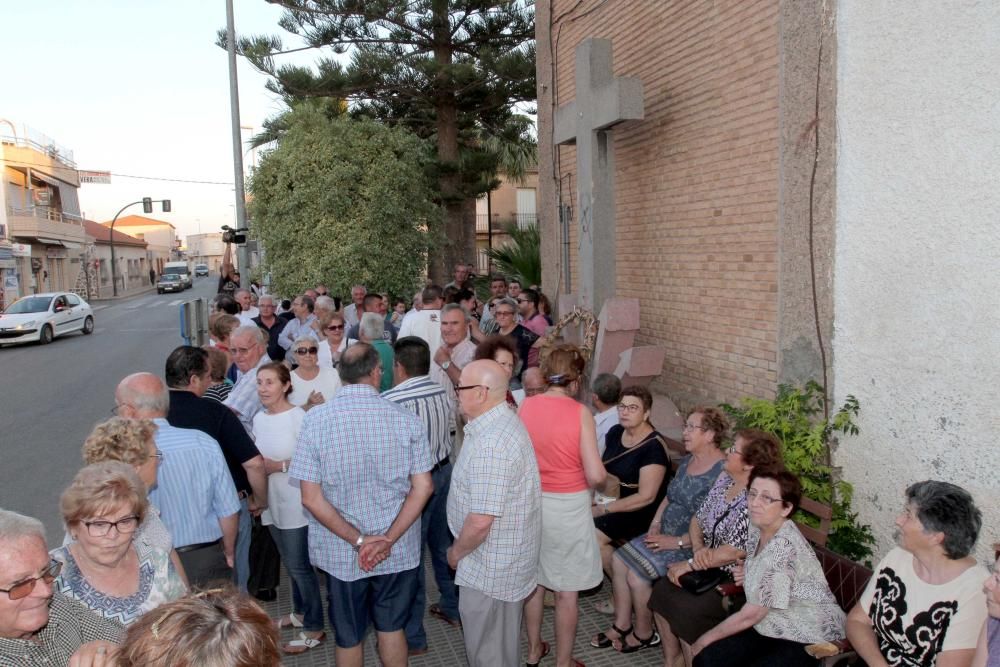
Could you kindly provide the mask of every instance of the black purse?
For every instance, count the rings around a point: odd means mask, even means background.
[[[715,567],[703,570],[693,570],[679,577],[678,581],[682,588],[694,595],[702,595],[730,578],[730,573],[722,568]],[[721,517],[714,524],[709,543],[715,549],[715,537],[717,528],[732,510],[735,505],[731,505]]]

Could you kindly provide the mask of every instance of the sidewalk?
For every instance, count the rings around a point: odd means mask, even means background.
[[[611,617],[594,611],[593,605],[602,594],[580,599],[577,638],[574,656],[590,667],[662,667],[662,653],[659,647],[625,655],[620,654],[612,649],[594,649],[589,646],[590,637],[610,627]],[[425,614],[424,626],[428,637],[429,654],[410,658],[410,664],[414,667],[461,667],[467,665],[461,631]],[[284,656],[283,663],[286,667],[327,666],[335,664],[333,634],[327,617],[327,637],[323,645],[300,656]],[[272,617],[291,612],[291,591],[288,579],[282,569],[282,578],[277,601],[262,604]],[[365,665],[374,667],[380,664],[375,647],[374,630],[370,629],[365,641]],[[428,606],[437,601],[438,595],[429,561],[425,566]],[[546,607],[542,635],[545,641],[554,645],[553,610]],[[554,652],[541,661],[542,667],[554,667]],[[282,642],[288,641],[294,636],[292,630],[282,630]],[[523,659],[526,654],[526,641],[524,643]]]
[[[108,288],[108,293],[97,298],[89,299],[88,302],[92,304],[97,303],[118,301],[154,292],[156,289],[155,285],[151,285],[143,288],[132,291],[126,293],[122,293],[117,296],[112,296],[110,288]]]

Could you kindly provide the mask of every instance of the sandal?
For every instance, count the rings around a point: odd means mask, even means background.
[[[602,614],[609,615],[614,615],[615,612],[612,598],[606,598],[596,603],[593,606],[596,611]]]
[[[290,614],[282,616],[274,620],[275,628],[281,629],[291,627],[298,628],[302,628],[304,624],[294,613],[290,613]]]
[[[658,647],[661,643],[661,639],[658,633],[654,630],[652,635],[645,639],[641,639],[633,632],[630,633],[639,643],[636,645],[630,645],[622,639],[620,645],[615,647],[617,651],[624,654],[633,653],[646,648]]]
[[[432,604],[428,609],[429,615],[442,621],[454,627],[460,628],[462,624],[460,620],[450,618],[442,609],[439,604]]]
[[[283,646],[283,652],[290,655],[296,655],[304,653],[309,650],[320,646],[325,638],[325,633],[321,632],[319,636],[314,638],[309,636],[304,632],[300,632],[297,639],[290,642]]]
[[[541,660],[549,654],[551,648],[549,643],[542,641],[541,644],[541,651],[538,659],[535,663],[529,662],[525,663],[526,667],[538,667]]]
[[[603,649],[609,648],[613,646],[613,641],[606,633],[602,632],[593,637],[590,643],[591,647]],[[633,632],[633,628],[631,625],[628,629],[622,630],[612,623],[612,631],[616,632],[619,636],[616,640],[624,643],[624,638]]]

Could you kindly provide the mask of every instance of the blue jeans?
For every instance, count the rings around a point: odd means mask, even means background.
[[[460,616],[458,608],[458,590],[454,580],[454,574],[447,562],[447,550],[454,542],[447,523],[447,500],[453,466],[448,462],[432,474],[434,492],[424,509],[421,518],[422,545],[428,545],[435,578],[440,594],[439,605],[443,613],[451,619],[459,620]],[[421,548],[421,558],[417,581],[417,589],[410,611],[409,619],[405,628],[409,649],[422,649],[427,647],[426,634],[422,623],[425,609],[426,597],[426,579],[423,568],[424,552]]]
[[[246,593],[248,589],[248,582],[250,574],[249,557],[253,522],[248,507],[248,498],[240,500],[240,508],[238,520],[238,533],[235,546],[233,577],[233,582],[240,592]]]
[[[303,615],[303,632],[317,632],[324,630],[323,608],[318,577],[309,559],[308,546],[308,527],[293,529],[280,529],[270,524],[268,529],[276,545],[292,584],[292,608],[294,613]]]

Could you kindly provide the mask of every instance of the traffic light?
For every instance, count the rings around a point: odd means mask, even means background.
[[[152,198],[148,197],[144,197],[142,200],[143,208],[144,213],[148,214],[153,212]]]
[[[162,209],[163,212],[171,212],[171,202],[169,199],[165,199],[161,201]]]

